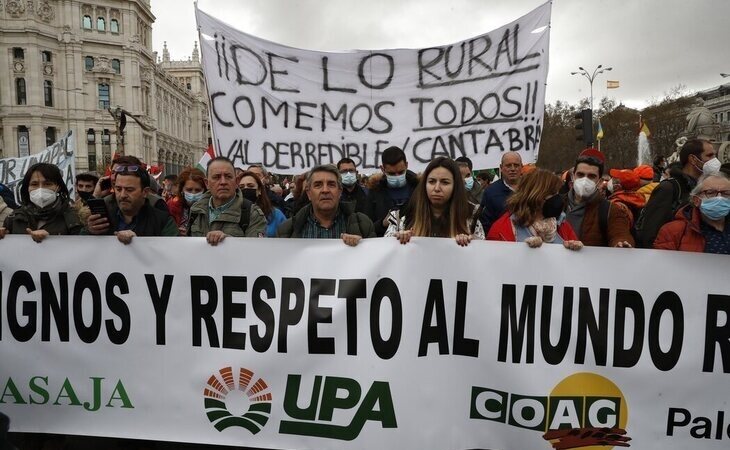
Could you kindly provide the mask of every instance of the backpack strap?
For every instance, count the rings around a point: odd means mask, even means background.
[[[247,199],[244,198],[241,207],[241,213],[239,221],[239,225],[242,231],[245,233],[248,227],[250,220],[251,211],[253,203]]]
[[[611,202],[603,198],[598,207],[599,221],[599,225],[602,236],[604,241],[608,242],[608,225],[609,217],[611,206]]]

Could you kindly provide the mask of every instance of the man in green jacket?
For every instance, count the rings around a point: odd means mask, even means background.
[[[277,232],[277,236],[289,238],[342,239],[347,245],[356,246],[362,238],[376,237],[374,226],[368,215],[354,211],[354,205],[349,203],[340,204],[340,199],[343,189],[341,177],[337,168],[332,165],[322,165],[314,168],[307,173],[306,186],[306,193],[311,203],[303,208],[293,217],[282,223]]]
[[[231,160],[220,155],[208,162],[207,173],[208,190],[201,199],[191,206],[188,232],[189,236],[200,237],[205,236],[208,243],[214,246],[223,241],[226,236],[241,237],[263,237],[265,232],[266,220],[264,215],[260,208],[242,196],[236,181],[235,168]]]

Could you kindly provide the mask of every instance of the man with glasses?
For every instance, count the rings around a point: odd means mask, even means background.
[[[510,151],[503,154],[501,159],[500,170],[500,178],[497,182],[491,183],[487,189],[485,189],[482,195],[480,206],[482,213],[480,217],[485,233],[488,233],[489,229],[494,222],[503,215],[506,210],[506,202],[508,197],[516,190],[522,171],[523,166],[521,157],[519,153]]]
[[[93,198],[104,198],[113,194],[114,184],[116,179],[117,169],[121,166],[135,166],[144,168],[146,170],[144,163],[137,157],[129,155],[116,157],[112,162],[111,171],[110,175],[99,178],[94,189],[93,194]],[[167,205],[164,199],[156,193],[152,187],[152,180],[150,180],[150,189],[147,198],[152,206],[165,212],[168,212]]]
[[[337,164],[337,168],[341,176],[343,187],[340,203],[351,203],[355,212],[365,213],[366,206],[367,202],[368,190],[362,187],[358,181],[358,172],[354,161],[349,158],[342,158]]]
[[[166,212],[153,207],[147,198],[150,190],[150,177],[144,168],[138,165],[119,165],[114,168],[115,179],[114,183],[113,194],[103,198],[108,215],[96,214],[90,214],[84,234],[103,235],[116,235],[119,241],[125,244],[130,244],[134,236],[179,236],[178,228],[171,216]]]
[[[662,226],[653,245],[657,249],[689,251],[730,255],[730,228],[728,224],[728,215],[730,211],[730,177],[722,171],[714,175],[705,176],[701,179],[691,193],[691,203],[678,211],[674,220]]]
[[[671,178],[660,182],[653,191],[636,225],[638,243],[642,247],[651,248],[660,228],[675,217],[676,212],[683,206],[689,202],[690,193],[696,185],[698,179],[704,172],[709,170],[713,164],[705,164],[709,162],[718,162],[716,156],[716,151],[710,141],[699,139],[693,139],[686,142],[680,150],[680,162],[683,169],[670,172]]]

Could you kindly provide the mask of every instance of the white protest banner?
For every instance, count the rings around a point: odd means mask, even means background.
[[[29,167],[37,163],[48,163],[56,165],[60,168],[71,198],[74,198],[75,162],[76,140],[73,133],[70,129],[60,140],[38,153],[29,156],[13,158],[8,158],[0,159],[0,184],[4,184],[14,191],[16,203],[20,203],[20,185]]]
[[[476,241],[461,249],[453,240],[419,238],[404,246],[391,239],[369,239],[352,249],[339,241],[230,239],[213,248],[201,238],[137,238],[127,247],[111,237],[50,237],[38,246],[26,236],[7,236],[0,244],[0,410],[11,417],[13,431],[79,434],[283,449],[544,449],[611,445],[646,450],[727,449],[730,378],[730,286],[727,256],[646,250],[586,248],[576,253],[555,244],[532,250],[523,244]]]
[[[540,143],[548,62],[551,2],[548,2],[522,17],[489,33],[449,45],[428,48],[338,52],[318,52],[292,48],[246,34],[198,9],[196,15],[200,32],[203,67],[210,98],[212,127],[217,153],[229,157],[240,168],[256,162],[277,173],[298,174],[318,164],[335,163],[345,156],[353,159],[361,170],[371,172],[379,168],[381,153],[391,145],[404,149],[411,169],[419,172],[436,156],[469,156],[477,169],[497,167],[504,151],[519,151],[524,162],[533,162]]]

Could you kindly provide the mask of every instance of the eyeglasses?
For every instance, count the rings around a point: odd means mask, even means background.
[[[705,197],[706,198],[710,198],[714,197],[719,196],[726,198],[730,198],[730,190],[721,190],[707,189],[709,190],[704,190],[700,192],[699,191],[699,196]]]
[[[342,174],[355,173],[358,171],[355,169],[343,169],[339,171],[341,175]]]
[[[141,170],[143,169],[139,166],[135,165],[121,165],[114,167],[113,171],[116,173],[133,173]]]

